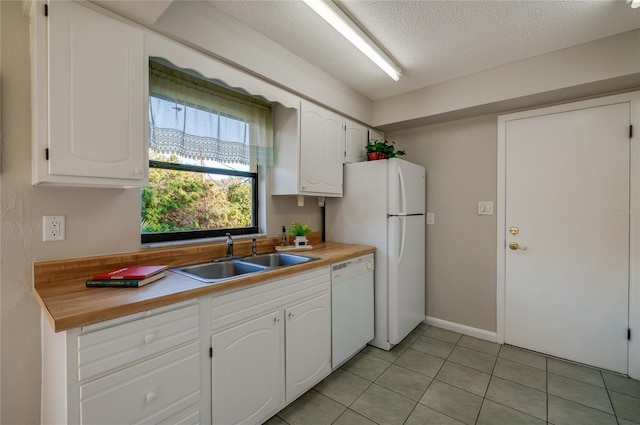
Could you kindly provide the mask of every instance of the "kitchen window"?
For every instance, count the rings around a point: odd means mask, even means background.
[[[141,203],[141,239],[143,243],[195,239],[222,236],[227,233],[237,235],[258,233],[258,167],[273,165],[273,135],[270,104],[252,96],[232,90],[192,72],[180,70],[161,60],[151,60],[149,66],[149,185],[142,190]]]

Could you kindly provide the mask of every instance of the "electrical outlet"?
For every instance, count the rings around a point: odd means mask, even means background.
[[[61,241],[65,240],[65,216],[43,216],[43,241]]]

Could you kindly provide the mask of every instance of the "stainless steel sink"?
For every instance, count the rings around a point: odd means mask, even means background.
[[[214,283],[226,280],[238,276],[263,271],[267,268],[261,265],[238,261],[234,260],[235,261],[215,262],[207,263],[172,269],[174,272],[208,283]]]
[[[228,259],[222,259],[211,262],[171,269],[172,271],[197,280],[207,283],[218,283],[239,276],[264,271],[270,269],[304,263],[318,259],[319,258],[281,253],[270,253],[240,258]]]
[[[267,254],[264,254],[242,258],[239,262],[255,264],[267,267],[268,268],[280,267],[304,263],[318,259],[313,257],[309,257],[292,254],[280,253],[271,253]]]

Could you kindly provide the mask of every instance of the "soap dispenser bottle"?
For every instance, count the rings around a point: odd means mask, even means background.
[[[286,228],[283,224],[282,228],[281,237],[281,246],[288,246],[289,244],[289,239],[286,230]]]

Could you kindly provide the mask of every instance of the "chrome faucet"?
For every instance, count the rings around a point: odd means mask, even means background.
[[[226,241],[226,256],[229,257],[233,256],[233,241],[230,233],[226,233],[227,240]]]
[[[257,254],[257,238],[254,236],[252,239],[251,254],[252,256],[256,256]]]

